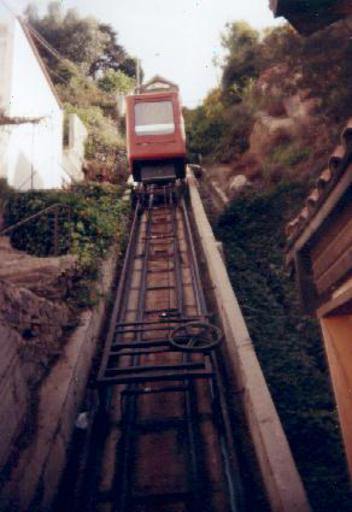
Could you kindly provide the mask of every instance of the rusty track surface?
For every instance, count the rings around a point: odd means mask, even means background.
[[[209,319],[188,212],[183,198],[176,200],[175,190],[169,186],[152,188],[143,209],[140,200],[137,206],[121,279],[117,294],[98,378],[101,400],[100,426],[94,465],[99,468],[89,480],[89,497],[85,503],[85,509],[112,512],[233,512],[243,510],[238,471],[218,364],[217,350],[193,351],[179,350],[170,344],[169,337],[175,328],[191,321],[207,323]]]

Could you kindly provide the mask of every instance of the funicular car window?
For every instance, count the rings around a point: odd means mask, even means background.
[[[138,102],[135,106],[135,131],[137,135],[155,135],[170,134],[175,131],[175,127],[172,101],[149,101],[147,102]]]

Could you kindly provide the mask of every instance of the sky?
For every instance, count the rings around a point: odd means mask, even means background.
[[[223,53],[220,40],[226,24],[238,20],[245,20],[258,29],[279,24],[281,20],[275,20],[268,6],[270,0],[64,0],[60,0],[64,9],[74,7],[83,15],[93,15],[100,20],[112,24],[118,33],[120,42],[132,56],[140,58],[146,81],[157,73],[179,85],[184,105],[193,107],[201,103],[208,91],[219,83],[221,70],[213,64],[214,58],[221,61]],[[27,0],[7,0],[18,12],[27,4]],[[49,0],[31,0],[35,4],[44,8]]]

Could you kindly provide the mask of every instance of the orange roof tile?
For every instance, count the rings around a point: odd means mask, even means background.
[[[348,166],[341,166],[344,161],[347,163],[347,157],[350,157],[352,150],[352,117],[348,122],[341,135],[341,144],[336,147],[331,156],[328,163],[328,167],[322,172],[316,182],[316,186],[307,198],[304,207],[298,215],[291,221],[287,224],[285,230],[287,238],[287,249],[291,247],[309,221],[317,212],[329,195],[334,186]]]

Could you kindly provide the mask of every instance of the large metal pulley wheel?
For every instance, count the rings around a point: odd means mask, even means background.
[[[172,345],[178,349],[183,351],[200,352],[206,352],[214,349],[222,341],[223,335],[221,330],[215,325],[204,322],[194,321],[176,327],[169,335],[169,340]]]

